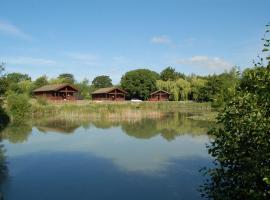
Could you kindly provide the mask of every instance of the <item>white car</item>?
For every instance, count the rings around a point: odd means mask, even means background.
[[[142,100],[138,99],[131,99],[131,102],[142,102]]]

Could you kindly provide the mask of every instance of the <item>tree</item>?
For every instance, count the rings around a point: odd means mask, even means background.
[[[32,81],[31,80],[31,77],[29,75],[15,72],[13,73],[11,73],[7,74],[7,81],[10,83],[17,83],[21,81],[28,80]]]
[[[4,67],[4,63],[0,64],[0,99],[2,95],[5,94],[6,90],[7,90],[8,84],[7,80],[3,73],[5,69]]]
[[[43,86],[48,84],[48,79],[46,75],[42,75],[44,76],[39,77],[35,80],[33,84],[34,84],[34,87],[35,89]]]
[[[68,73],[64,73],[62,74],[61,74],[56,78],[60,79],[62,83],[66,83],[73,84],[75,83],[75,79],[73,74]]]
[[[3,94],[6,92],[7,84],[6,78],[4,77],[3,73],[5,69],[4,66],[4,64],[0,64],[0,131],[6,127],[9,121],[9,117],[5,111],[2,106],[3,102]],[[0,166],[2,163],[0,158],[0,160]],[[1,165],[0,167],[1,169]]]
[[[200,91],[205,85],[207,81],[204,79],[199,78],[195,77],[192,77],[190,81],[191,88],[191,92],[190,97],[192,100],[197,101],[199,100],[200,92]]]
[[[14,123],[21,123],[31,115],[31,105],[28,98],[25,94],[19,94],[11,93],[7,98],[7,107],[10,114]]]
[[[89,81],[88,79],[84,79],[83,81],[78,83],[74,86],[76,86],[77,89],[78,87],[81,96],[86,99],[90,99],[90,86]]]
[[[185,75],[181,73],[175,71],[175,69],[171,67],[168,67],[164,69],[160,74],[160,79],[164,81],[175,80],[179,78],[183,78],[184,80],[185,76]]]
[[[100,75],[102,76],[98,76],[93,79],[92,83],[95,89],[96,88],[101,88],[112,87],[113,85],[112,86],[112,81],[110,77],[105,75]]]
[[[31,77],[29,75],[15,72],[14,73],[10,73],[6,75],[6,78],[7,88],[6,92],[10,93],[14,92],[18,94],[23,94],[21,93],[27,92],[29,95],[29,90],[27,91],[23,90],[27,87],[23,87],[26,86],[24,83],[26,83],[28,86],[31,85]],[[22,87],[20,87],[20,83],[22,83],[21,85]]]
[[[171,95],[171,99],[175,101],[182,100],[187,100],[191,90],[190,85],[190,83],[186,80],[180,78],[174,81],[167,81],[157,80],[156,85],[158,89],[162,89],[168,91]]]
[[[32,82],[29,80],[23,80],[25,81],[21,81],[18,83],[18,87],[21,92],[22,93],[28,95],[28,96],[31,95],[32,92],[34,88],[33,82]]]
[[[223,125],[219,128],[212,129],[209,133],[215,138],[208,147],[208,151],[214,158],[215,167],[207,170],[206,174],[210,176],[209,180],[202,186],[202,195],[212,199],[236,199],[257,200],[270,199],[270,187],[269,183],[270,171],[270,97],[270,67],[268,62],[267,67],[262,66],[263,62],[256,63],[254,67],[243,72],[239,85],[233,97],[219,114],[218,119],[218,123]]]
[[[151,95],[149,94],[155,90],[156,90],[156,81],[159,77],[159,76],[156,72],[146,69],[136,69],[138,70],[133,70],[126,73],[122,76],[121,81],[121,87],[128,92],[129,95],[128,98],[137,98],[145,100],[146,99]]]

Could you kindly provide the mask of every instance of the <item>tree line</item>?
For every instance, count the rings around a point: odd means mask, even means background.
[[[172,67],[167,67],[159,73],[148,69],[137,69],[126,72],[122,77],[120,82],[117,86],[121,87],[128,92],[127,99],[137,98],[143,100],[149,99],[150,94],[156,90],[160,89],[168,91],[171,95],[169,100],[177,101],[181,100],[182,101],[189,100],[203,102],[211,101],[216,106],[220,106],[234,94],[235,88],[239,81],[240,75],[237,69],[233,68],[229,71],[220,74],[208,75],[209,76],[188,75],[178,72]],[[3,73],[4,67],[2,64],[2,74],[0,79],[1,83],[0,88],[0,94],[7,96],[13,93],[22,94],[29,96],[33,95],[33,90],[48,84],[53,84],[68,83],[74,85],[79,91],[79,97],[82,99],[91,99],[91,92],[97,89],[107,87],[111,87],[113,86],[111,78],[105,75],[97,76],[90,83],[89,79],[84,79],[81,81],[76,81],[74,75],[69,73],[65,73],[58,75],[58,77],[49,79],[46,75],[41,76],[32,81],[31,77],[27,74],[24,74],[16,72],[5,74]]]

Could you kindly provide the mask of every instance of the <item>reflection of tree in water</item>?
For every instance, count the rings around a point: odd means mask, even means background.
[[[2,184],[5,179],[6,179],[8,174],[8,170],[6,161],[5,150],[3,145],[1,143],[0,148],[0,184]]]
[[[119,120],[107,119],[99,119],[95,120],[91,120],[91,124],[95,126],[96,128],[107,129],[119,126],[120,124]]]
[[[139,138],[150,138],[155,136],[159,134],[164,138],[169,141],[175,139],[178,135],[188,134],[193,136],[206,134],[210,124],[207,122],[196,121],[188,119],[184,116],[178,113],[174,113],[176,114],[166,116],[159,119],[143,119],[140,121],[132,123],[122,123],[122,130],[127,134]]]
[[[0,144],[0,187],[1,186],[8,176],[8,168],[6,160],[5,151],[4,145],[3,144]],[[5,123],[0,126],[0,143],[1,143],[2,139],[2,132],[5,127],[6,127],[7,123]],[[0,194],[0,199],[4,198],[3,197],[1,191]]]
[[[8,115],[6,113],[1,106],[0,104],[0,131],[1,131],[8,125],[9,121],[10,120]],[[0,100],[1,101],[1,98]],[[1,105],[1,102],[0,103]]]
[[[27,124],[18,124],[20,125],[14,124],[9,124],[1,133],[2,140],[3,139],[7,139],[9,142],[14,143],[21,143],[27,141],[28,136],[31,134],[32,130],[32,129],[31,125]]]

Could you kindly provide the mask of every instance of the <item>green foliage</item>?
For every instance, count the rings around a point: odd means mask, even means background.
[[[195,101],[199,101],[199,98],[201,94],[200,93],[201,89],[206,85],[207,80],[195,77],[192,77],[190,81],[190,85],[191,89],[190,98]]]
[[[262,39],[263,43],[264,41],[264,49],[262,51],[266,54],[265,57],[267,59],[265,59],[267,63],[267,67],[270,68],[270,53],[269,55],[270,47],[270,36],[269,38],[270,30],[270,22],[266,25],[266,30],[263,38]]]
[[[27,80],[31,81],[31,77],[29,75],[15,72],[13,73],[11,73],[7,74],[7,81],[10,83],[18,83],[18,82]]]
[[[89,81],[88,79],[84,79],[83,81],[76,84],[75,83],[76,89],[77,87],[79,91],[79,95],[84,99],[90,99],[90,92],[91,86],[89,85]]]
[[[4,93],[5,95],[6,89],[7,91],[8,84],[7,80],[3,73],[5,69],[4,64],[3,62],[1,65],[0,63],[0,98]]]
[[[67,73],[62,73],[64,74],[60,74],[57,78],[57,79],[61,80],[61,83],[65,83],[74,84],[75,83],[75,79],[73,74]]]
[[[171,95],[171,99],[175,101],[182,100],[187,100],[189,95],[191,91],[190,83],[187,81],[183,79],[180,78],[175,81],[167,81],[157,80],[156,83],[158,89],[162,89],[168,91]]]
[[[48,103],[46,99],[41,97],[37,97],[36,100],[39,105],[44,105],[42,106],[48,105]]]
[[[5,86],[6,88],[6,83],[7,83],[5,78],[2,73],[3,73],[4,69],[4,65],[2,65],[4,64],[0,65],[0,131],[4,129],[7,125],[8,124],[10,119],[9,118],[9,117],[3,108],[3,99],[4,101],[3,94],[4,94],[6,89]],[[1,160],[0,162],[1,164]]]
[[[47,76],[43,75],[44,76],[39,77],[33,82],[34,88],[35,89],[36,89],[43,86],[47,85],[49,83],[48,80]]]
[[[185,76],[185,75],[175,71],[175,69],[171,67],[168,67],[164,69],[160,74],[160,79],[164,81],[171,81],[175,80],[179,78],[183,78],[184,80]]]
[[[112,81],[110,77],[105,75],[100,75],[102,76],[98,76],[93,79],[92,83],[94,88],[98,89],[100,88],[104,88],[113,86],[112,83]]]
[[[199,93],[198,98],[199,101],[211,101],[213,107],[223,107],[225,102],[229,101],[234,95],[235,91],[236,86],[237,87],[239,80],[239,73],[236,68],[234,68],[228,72],[225,72],[219,75],[215,75],[209,76],[206,79],[207,81],[204,86],[199,89]]]
[[[30,95],[33,89],[33,85],[31,81],[31,79],[28,74],[15,73],[11,73],[2,78],[2,82],[3,80],[5,84],[5,88],[3,91],[7,92],[8,94],[11,93],[23,94]]]
[[[223,127],[218,129],[213,129],[208,133],[215,136],[215,140],[208,146],[209,152],[214,158],[215,168],[209,169],[205,173],[211,177],[202,187],[202,194],[211,199],[237,199],[255,200],[270,199],[270,186],[268,183],[268,177],[270,177],[270,87],[270,68],[258,65],[254,68],[245,70],[240,81],[239,86],[235,92],[235,94],[220,113],[218,117],[218,121]]]
[[[23,80],[25,81],[21,81],[18,83],[18,87],[21,92],[22,93],[28,95],[30,95],[32,92],[34,88],[33,82],[32,82],[29,80]]]
[[[31,113],[31,104],[29,103],[29,99],[26,95],[22,94],[13,94],[15,93],[8,95],[7,100],[7,107],[10,114],[12,118],[12,121],[16,123],[20,123],[24,121],[26,119],[30,117]]]
[[[138,70],[133,70],[126,73],[122,76],[121,81],[121,87],[129,93],[128,98],[137,98],[145,100],[146,99],[151,95],[149,94],[155,90],[156,90],[156,81],[159,77],[159,76],[156,72],[146,69],[136,69]]]

